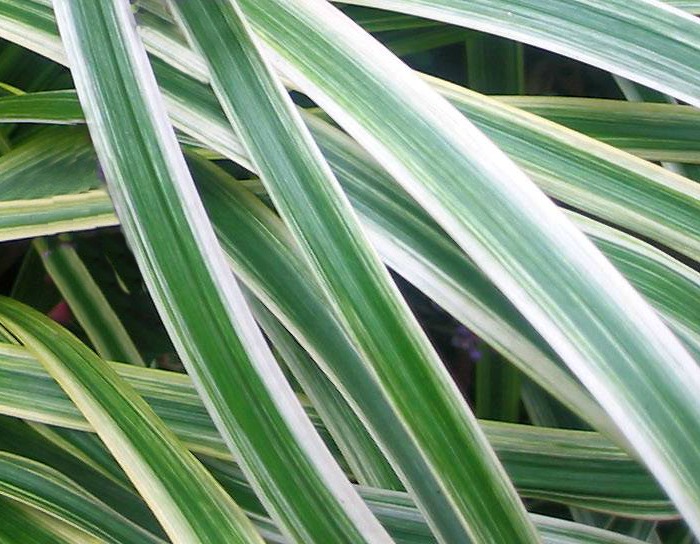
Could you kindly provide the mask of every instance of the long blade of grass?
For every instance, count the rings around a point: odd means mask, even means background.
[[[504,103],[543,117],[648,160],[696,163],[700,162],[700,110],[691,106],[672,104],[642,103],[586,98],[523,96],[496,97]]]
[[[676,510],[644,468],[627,454],[600,435],[593,432],[571,431],[480,421],[482,428],[522,494],[629,516],[665,519],[677,516]],[[209,459],[219,459],[229,464],[232,458],[197,396],[191,381],[187,377],[167,372],[113,363],[112,367],[143,396],[164,421],[192,451]],[[18,417],[83,431],[92,430],[84,418],[36,360],[21,347],[5,346],[0,349],[0,383],[4,384],[0,397],[0,412]]]
[[[76,318],[101,357],[111,360],[127,362],[144,366],[145,364],[140,354],[123,325],[72,245],[70,239],[64,237],[60,240],[43,238],[36,239],[33,244],[35,249],[39,254],[47,271],[68,304]]]
[[[65,476],[46,466],[26,458],[0,453],[0,470],[5,462],[11,467],[6,471],[14,482],[20,481],[20,485],[11,490],[12,494],[25,500],[29,495],[29,503],[48,511],[52,518],[31,507],[20,506],[30,520],[37,520],[55,534],[69,536],[70,542],[115,542],[125,543],[145,541],[123,538],[115,540],[103,531],[111,522],[120,520],[118,516],[98,500]],[[412,499],[405,493],[365,488],[360,488],[360,492],[365,500],[399,544],[435,544],[435,539],[421,514],[415,507]],[[550,544],[640,544],[638,540],[592,527],[545,516],[532,515],[531,518],[543,535],[543,542]],[[223,466],[219,463],[212,463],[210,467],[230,493],[246,505],[246,512],[261,533],[265,535],[268,542],[285,542],[284,538],[269,518],[236,467],[231,465]],[[67,520],[74,525],[66,529]]]
[[[156,518],[131,483],[129,479],[96,433],[88,433],[63,427],[52,426],[10,417],[2,417],[0,421],[0,450],[33,460],[53,468],[69,478],[117,512],[158,537],[167,538]]]
[[[291,538],[305,542],[385,541],[385,532],[360,500],[309,423],[265,343],[224,260],[181,155],[135,26],[128,2],[121,0],[93,3],[60,0],[54,4],[63,41],[71,59],[71,67],[101,163],[124,230],[151,293],[173,341],[230,447],[235,451],[268,508]]]
[[[374,372],[393,408],[398,413],[434,475],[434,483],[405,478],[405,485],[415,494],[441,540],[448,542],[468,539],[537,542],[536,532],[525,516],[525,510],[465,402],[359,227],[350,205],[287,94],[262,57],[235,2],[216,0],[190,0],[171,4],[210,67],[213,87],[232,125],[236,128],[275,204],[332,303],[337,307],[338,315]],[[459,449],[464,463],[455,463],[451,453]],[[237,69],[229,69],[232,61]]]
[[[407,28],[410,29],[433,27],[440,25],[439,21],[405,14],[398,12],[383,11],[375,9],[356,6],[341,6],[341,9],[346,10],[359,25],[369,32],[377,32],[394,30]],[[693,14],[700,14],[700,2],[697,0],[663,0],[665,4],[669,5]]]
[[[400,62],[361,30],[326,3],[266,0],[243,3],[245,11],[288,75],[357,140],[361,143],[462,247],[557,352],[608,413],[665,488],[696,533],[700,533],[700,474],[696,469],[700,455],[700,398],[693,392],[700,388],[700,368],[653,310],[596,249],[536,187],[482,134],[425,86]]]
[[[433,87],[437,89],[513,158],[547,194],[576,208],[654,239],[695,259],[700,259],[700,190],[698,184],[576,133],[473,93],[463,88],[443,81],[433,80]],[[556,149],[555,154],[547,151],[551,149]]]
[[[499,35],[558,53],[615,73],[695,105],[700,106],[700,71],[697,60],[700,49],[700,23],[692,16],[661,1],[651,0],[552,0],[545,3],[535,0],[437,0],[344,0],[344,3],[379,8],[436,20]]]
[[[399,544],[433,544],[437,542],[421,514],[415,507],[413,500],[405,493],[368,488],[360,488],[361,494]],[[575,543],[606,544],[640,544],[639,540],[586,525],[544,516],[529,515],[541,533],[543,542],[549,544]],[[209,467],[233,495],[244,501],[244,497],[250,499],[245,483],[241,479],[239,471],[232,465],[223,465],[217,462],[209,464]],[[266,521],[259,505],[249,499],[246,503],[247,509],[260,526],[268,529],[270,535],[275,532],[274,527]]]
[[[695,14],[700,14],[700,2],[697,0],[664,0],[664,3],[668,4],[672,6],[689,12]]]
[[[95,354],[64,329],[47,317],[12,299],[2,299],[0,303],[0,320],[7,329],[32,351],[66,392],[100,436],[146,501],[173,542],[208,542],[214,540],[245,543],[262,541],[237,506],[217,484],[211,476],[181,444],[138,395],[129,387]]]

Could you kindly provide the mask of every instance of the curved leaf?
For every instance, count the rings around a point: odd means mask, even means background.
[[[697,59],[700,49],[700,22],[690,15],[657,0],[551,0],[544,2],[532,0],[343,0],[344,3],[378,8],[423,17],[499,35],[558,53],[615,73],[688,102],[700,107],[700,70]]]
[[[525,510],[465,402],[361,230],[350,205],[287,94],[259,52],[235,2],[224,0],[177,0],[171,3],[190,37],[209,65],[214,89],[230,122],[235,127],[272,199],[310,267],[366,362],[370,365],[392,408],[398,413],[407,432],[422,453],[435,481],[405,477],[404,484],[414,493],[441,541],[498,540],[513,542],[537,542],[537,535],[526,517]],[[463,462],[455,464],[452,452],[460,450]],[[233,61],[237,70],[229,69]]]
[[[455,240],[543,336],[602,405],[676,503],[690,525],[700,534],[700,474],[696,469],[700,454],[700,428],[695,423],[700,417],[700,398],[692,392],[700,388],[700,369],[681,344],[642,298],[542,193],[499,150],[395,58],[332,7],[322,2],[243,1],[245,12],[262,37],[273,48],[282,69],[359,142],[363,145]]]
[[[62,0],[54,2],[58,23],[88,124],[122,227],[171,338],[230,448],[235,452],[271,513],[291,538],[305,542],[342,542],[383,541],[385,532],[358,497],[309,422],[271,354],[224,259],[190,177],[170,125],[145,52],[137,34],[128,1],[89,2]]]
[[[47,317],[18,302],[5,298],[0,301],[0,322],[33,352],[71,398],[105,443],[151,508],[173,542],[206,542],[217,540],[245,543],[262,541],[236,505],[216,483],[211,476],[179,442],[142,399],[128,386],[95,354],[64,329]]]

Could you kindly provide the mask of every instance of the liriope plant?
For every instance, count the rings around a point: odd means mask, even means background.
[[[700,532],[700,239],[700,113],[700,3],[680,0],[351,0],[0,0],[0,238],[7,249],[6,296],[0,300],[0,542],[442,542],[690,543]],[[620,88],[618,100],[526,95],[525,46],[534,46],[593,66]],[[415,288],[480,343],[474,392],[460,390],[409,302]],[[466,48],[466,87],[411,69],[405,60],[448,43]]]

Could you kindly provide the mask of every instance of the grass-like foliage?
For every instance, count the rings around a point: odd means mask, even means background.
[[[624,543],[691,544],[700,533],[700,44],[700,2],[674,0],[0,0],[0,456],[0,543],[443,543]]]

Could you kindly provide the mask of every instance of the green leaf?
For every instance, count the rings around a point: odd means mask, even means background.
[[[476,364],[476,377],[475,412],[478,418],[517,423],[519,419],[520,409],[520,396],[521,376],[517,369],[511,365],[488,345],[482,342],[478,346],[479,358]]]
[[[682,9],[691,13],[700,14],[700,2],[696,0],[664,0],[664,3],[668,4],[677,8]]]
[[[568,130],[468,90],[435,78],[426,77],[427,82],[450,100],[505,151],[550,195],[580,209],[643,234],[694,258],[700,256],[700,192],[697,185],[684,178]],[[167,94],[172,93],[178,127],[234,160],[241,162],[240,143],[229,138],[222,141],[222,125],[213,119],[221,114],[212,103],[203,112],[201,107],[212,100],[205,99],[206,89],[175,75],[172,70],[157,71]],[[147,42],[151,48],[166,51],[161,30],[151,29]],[[182,105],[199,103],[197,123],[186,122]],[[192,59],[187,68],[189,74],[205,75],[199,61]],[[162,57],[176,66],[182,66],[184,57],[169,54]],[[205,128],[201,116],[204,112],[211,121]],[[698,120],[691,118],[684,123],[694,125]],[[249,161],[245,160],[241,164],[250,168]]]
[[[157,536],[166,536],[158,522],[131,484],[127,477],[96,434],[31,422],[9,417],[2,417],[0,421],[0,450],[33,460],[51,467],[73,480],[80,486],[119,513]],[[92,450],[89,456],[85,454],[84,448],[78,448],[72,440],[70,444],[64,437],[72,435],[80,435],[82,443],[90,443],[99,448],[99,456]],[[66,401],[72,404],[54,380],[47,374],[47,378]],[[73,406],[73,410],[79,415],[78,409]]]
[[[27,93],[17,96],[9,96],[0,98],[0,119],[5,123],[35,123],[78,124],[84,123],[84,116],[74,91],[51,91],[31,93]]]
[[[88,134],[83,127],[52,127],[42,131],[27,141],[0,157],[0,199],[3,203],[9,201],[54,196],[60,193],[66,187],[70,187],[71,192],[81,192],[97,188],[99,184],[96,174],[97,168],[94,153],[90,150]],[[37,183],[33,176],[33,168],[50,170],[55,168],[56,176],[52,179],[44,178],[42,183]]]
[[[529,173],[537,183],[551,195],[585,211],[641,233],[666,245],[696,258],[700,255],[699,190],[697,185],[658,167],[623,154],[569,131],[461,88],[429,77],[429,82],[449,98]],[[246,166],[250,166],[237,141],[225,134],[227,128],[213,119],[220,113],[215,106],[208,105],[207,90],[188,83],[183,76],[156,63],[157,73],[169,99],[170,114],[176,126],[197,137],[204,138],[210,146]],[[161,51],[168,61],[202,78],[206,72],[198,59],[172,39],[166,41],[160,29],[147,28],[148,32],[144,37],[152,50]],[[683,120],[681,125],[672,125],[669,130],[676,134],[697,124],[697,117],[684,112],[693,108],[685,108],[680,116]],[[643,134],[650,133],[658,123],[643,127]],[[674,119],[670,111],[663,118]],[[691,132],[687,139],[697,141]],[[604,109],[597,117],[606,115]]]
[[[606,143],[625,150],[647,160],[698,163],[700,159],[700,112],[695,107],[675,104],[638,103],[586,98],[519,96],[497,97],[504,103],[543,117]]]
[[[670,518],[677,516],[676,510],[644,468],[636,461],[605,438],[594,432],[572,431],[481,421],[481,426],[518,488],[526,495],[633,517]],[[112,367],[143,396],[164,421],[191,450],[206,457],[231,462],[231,456],[197,396],[191,381],[185,376],[168,372],[114,363]],[[0,347],[0,411],[6,414],[78,430],[93,430],[79,412],[36,360],[22,348],[14,346]]]
[[[34,247],[41,257],[46,269],[100,356],[107,359],[145,366],[142,358],[123,325],[73,247],[69,237],[59,240],[42,238],[34,240]]]
[[[129,387],[98,357],[78,340],[47,317],[11,299],[1,299],[0,304],[0,323],[32,351],[66,392],[100,436],[151,508],[173,542],[207,542],[214,540],[246,543],[262,541],[235,504],[206,471],[157,417],[143,400]]]
[[[544,4],[538,0],[343,0],[344,3],[379,8],[422,17],[500,35],[564,55],[615,73],[695,105],[700,105],[700,69],[696,60],[700,50],[700,23],[692,16],[656,0],[551,0]]]
[[[63,41],[70,56],[73,75],[107,182],[126,236],[169,334],[230,448],[236,452],[267,508],[293,540],[328,542],[383,541],[385,532],[360,500],[311,426],[271,355],[224,260],[180,152],[126,0],[91,3],[62,0],[54,4]]]
[[[359,142],[363,145],[453,238],[541,334],[600,403],[664,487],[695,531],[700,534],[700,474],[695,468],[700,457],[700,398],[693,392],[700,388],[700,368],[654,311],[566,217],[486,138],[395,58],[326,3],[261,0],[243,3],[246,13],[287,74]]]
[[[386,110],[389,111],[393,111],[390,109]],[[408,134],[407,132],[406,134]],[[330,49],[329,50],[330,52]]]
[[[522,94],[525,85],[524,64],[524,52],[522,44],[516,43],[499,37],[481,33],[473,33],[467,36],[466,44],[467,78],[468,87],[477,92],[488,94]]]
[[[233,126],[244,144],[271,197],[310,266],[367,363],[371,365],[391,404],[401,417],[408,432],[414,438],[435,478],[435,483],[406,478],[404,485],[414,493],[442,541],[495,540],[514,542],[536,542],[537,535],[527,519],[524,508],[460,394],[362,232],[345,196],[308,132],[292,102],[259,53],[236,4],[223,0],[191,0],[172,2],[188,34],[209,64],[213,88]],[[450,452],[460,450],[464,463],[455,463]],[[230,70],[230,62],[235,62],[236,70]]]

